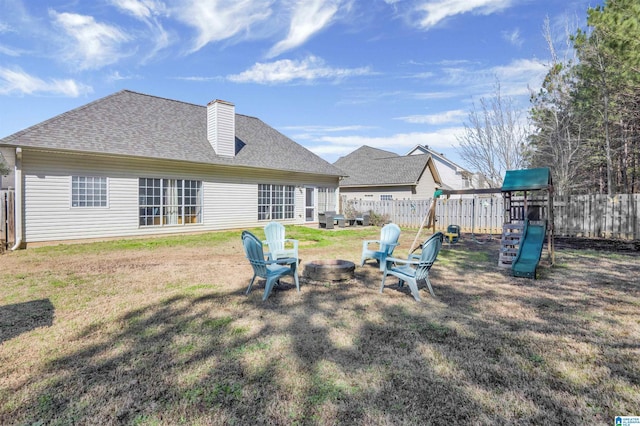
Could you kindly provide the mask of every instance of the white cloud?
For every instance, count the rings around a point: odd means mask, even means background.
[[[113,82],[136,79],[140,79],[143,78],[139,75],[132,74],[124,75],[120,74],[120,72],[116,70],[112,72],[106,77],[106,81]]]
[[[458,147],[458,142],[457,135],[462,135],[464,128],[449,128],[441,131],[426,133],[400,133],[388,136],[374,137],[358,136],[326,137],[317,143],[312,144],[308,143],[304,144],[306,148],[330,162],[334,162],[341,156],[347,155],[363,145],[367,145],[373,147],[394,152],[403,155],[412,148],[419,144],[428,146],[433,149],[444,150],[454,149]]]
[[[0,67],[0,94],[6,95],[11,94],[49,94],[62,95],[72,97],[77,97],[81,95],[90,93],[93,91],[91,87],[69,79],[62,80],[54,79],[46,81],[28,74],[19,68],[12,69]]]
[[[455,66],[470,65],[477,62],[475,62],[465,59],[455,59],[453,60],[442,60],[436,63],[439,65],[442,66]]]
[[[1,54],[14,57],[20,56],[21,54],[19,50],[14,49],[0,45],[0,54]]]
[[[308,134],[317,133],[329,133],[351,131],[358,131],[372,128],[369,126],[357,125],[335,126],[309,125],[307,126],[286,126],[281,128],[282,130],[303,131],[307,132]]]
[[[440,125],[450,123],[462,122],[468,114],[468,112],[458,109],[436,114],[420,115],[414,115],[394,118],[394,119],[416,124],[421,124]]]
[[[55,24],[61,28],[69,36],[73,39],[72,43],[64,49],[64,56],[78,65],[80,69],[96,69],[116,62],[125,55],[121,50],[121,45],[130,40],[128,36],[115,27],[102,23],[96,22],[94,17],[69,13],[58,13],[51,9],[49,13]]]
[[[296,3],[292,14],[289,31],[287,37],[271,48],[267,56],[271,58],[279,55],[286,51],[302,45],[312,36],[319,31],[331,24],[342,3],[341,0],[301,0]]]
[[[110,1],[113,5],[140,20],[148,20],[155,16],[166,12],[166,8],[163,3],[152,0],[112,0]]]
[[[481,68],[473,66],[466,67],[446,68],[441,69],[443,76],[439,82],[452,87],[464,88],[464,94],[471,96],[491,96],[496,82],[500,83],[503,95],[512,96],[529,95],[529,87],[534,89],[539,87],[547,71],[545,65],[538,61],[530,59],[516,59],[509,63],[486,68]]]
[[[423,0],[421,4],[415,9],[420,13],[424,15],[418,23],[419,27],[426,30],[435,26],[447,18],[457,15],[467,13],[486,15],[500,11],[510,7],[513,0]]]
[[[316,141],[328,133],[328,134],[351,132],[359,132],[373,129],[376,128],[371,126],[355,125],[329,126],[316,125],[308,125],[304,126],[289,126],[281,127],[279,130],[285,133],[293,132],[290,136],[293,140],[300,141]]]
[[[506,65],[499,65],[492,68],[495,71],[497,75],[506,78],[512,78],[530,75],[533,73],[538,74],[546,69],[545,65],[538,61],[530,59],[517,59]]]
[[[428,72],[422,72],[410,75],[408,78],[423,79],[432,79],[435,75],[436,74],[430,71],[426,71]]]
[[[453,91],[447,92],[418,92],[410,90],[380,91],[369,90],[353,93],[349,93],[345,92],[337,103],[337,105],[359,105],[372,104],[382,102],[395,102],[407,100],[415,101],[434,100],[440,100],[458,97],[460,94]]]
[[[310,56],[302,60],[281,60],[269,63],[257,63],[249,69],[239,74],[227,76],[228,80],[238,83],[247,83],[270,84],[286,83],[294,81],[305,81],[310,82],[321,79],[328,80],[338,80],[354,76],[369,75],[373,73],[368,67],[347,69],[341,68],[333,68],[326,65],[322,59],[314,56]]]
[[[171,11],[183,23],[194,28],[198,32],[190,53],[196,52],[209,43],[229,39],[243,32],[248,33],[253,25],[265,20],[271,16],[272,12],[271,8],[272,0],[181,0]]]
[[[163,27],[158,17],[167,13],[167,10],[163,3],[158,2],[154,0],[110,0],[115,7],[141,21],[145,23],[151,32],[151,36],[154,47],[146,54],[146,59],[153,57],[156,53],[170,44],[170,37]]]
[[[197,76],[187,76],[185,77],[175,77],[176,80],[191,81],[200,82],[219,81],[223,81],[225,77],[213,76],[215,77]]]
[[[365,145],[386,150],[390,147],[400,151],[409,149],[419,144],[426,145],[437,148],[450,148],[458,146],[457,136],[464,132],[464,127],[452,127],[438,130],[434,132],[423,132],[401,133],[388,136],[381,136],[373,137],[356,135],[352,136],[326,136],[322,137],[317,141],[325,144],[310,149],[318,154],[335,153],[349,153],[361,146]]]
[[[506,65],[493,67],[491,70],[500,83],[503,90],[503,94],[512,96],[529,94],[528,87],[537,88],[541,83],[548,70],[544,64],[538,61],[527,59],[517,59]]]
[[[447,92],[409,92],[407,97],[418,100],[424,100],[445,99],[455,97],[456,95],[455,93]]]
[[[515,29],[511,31],[502,31],[502,35],[503,39],[504,39],[511,44],[517,47],[521,47],[523,43],[523,41],[520,34],[520,30],[516,28],[517,29]]]

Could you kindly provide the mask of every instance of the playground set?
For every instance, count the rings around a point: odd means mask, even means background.
[[[533,169],[511,170],[507,171],[501,188],[458,190],[439,189],[435,191],[430,208],[421,226],[411,247],[415,247],[423,227],[435,229],[435,210],[437,197],[458,194],[474,195],[474,204],[476,195],[501,193],[504,200],[504,220],[502,227],[501,243],[498,266],[511,269],[513,276],[536,279],[536,271],[539,264],[546,238],[547,251],[550,264],[554,264],[553,219],[553,187],[550,170],[546,168],[537,168]],[[449,224],[444,235],[449,244],[454,244],[461,238],[459,225]],[[475,237],[475,222],[472,226],[471,238],[477,243],[483,243]]]

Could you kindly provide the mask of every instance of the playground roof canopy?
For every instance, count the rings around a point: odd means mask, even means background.
[[[535,168],[533,169],[510,170],[506,171],[505,178],[501,190],[501,192],[535,190],[548,189],[552,182],[550,170],[549,168]]]

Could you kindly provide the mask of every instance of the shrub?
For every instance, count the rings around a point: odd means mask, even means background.
[[[386,224],[391,222],[389,215],[385,214],[379,214],[371,210],[369,212],[370,217],[369,221],[370,225],[379,226],[383,226]]]

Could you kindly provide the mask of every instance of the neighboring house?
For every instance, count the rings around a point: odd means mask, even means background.
[[[236,114],[234,105],[223,101],[213,101],[206,107],[124,90],[95,101],[4,138],[0,140],[0,151],[14,171],[12,179],[5,186],[15,188],[16,248],[34,242],[165,234],[262,226],[271,219],[290,224],[316,223],[318,210],[336,210],[340,170],[280,133],[257,118]]]
[[[443,188],[457,190],[461,190],[483,188],[487,187],[486,182],[482,175],[473,173],[463,168],[447,158],[442,154],[435,151],[427,145],[417,145],[406,154],[410,156],[421,154],[427,154],[433,159],[439,174],[442,180]]]
[[[376,201],[382,200],[413,199],[428,199],[432,197],[436,188],[440,188],[441,180],[434,163],[430,156],[400,156],[394,153],[366,146],[362,146],[348,155],[340,158],[333,165],[344,171],[345,177],[340,180],[340,194],[347,199],[360,199]]]

